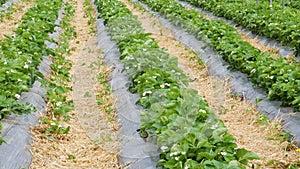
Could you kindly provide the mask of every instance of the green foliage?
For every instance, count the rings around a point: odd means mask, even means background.
[[[289,7],[295,8],[299,10],[300,8],[300,1],[296,0],[285,0],[285,5]]]
[[[72,66],[69,60],[65,59],[64,55],[69,53],[68,45],[68,41],[73,38],[75,34],[74,29],[70,26],[71,18],[74,14],[73,8],[70,3],[66,3],[65,6],[64,17],[61,22],[60,26],[63,28],[64,32],[60,35],[59,40],[61,43],[55,51],[52,57],[53,62],[51,66],[52,69],[51,76],[47,83],[48,90],[47,91],[48,105],[49,111],[54,117],[54,119],[45,118],[41,118],[40,121],[49,125],[44,129],[45,135],[54,134],[68,134],[71,126],[65,127],[59,124],[62,117],[66,121],[70,119],[68,112],[74,110],[74,104],[72,100],[68,100],[66,94],[72,90],[68,83],[71,82],[70,74],[69,72]]]
[[[5,40],[0,42],[0,80],[0,96],[12,101],[9,102],[18,102],[18,98],[21,92],[29,91],[28,90],[35,80],[42,76],[37,69],[43,55],[48,55],[53,52],[45,47],[44,41],[49,40],[48,33],[53,31],[55,26],[54,23],[57,17],[57,11],[62,5],[59,0],[54,1],[38,1],[36,5],[28,10],[21,20],[23,20],[20,26],[14,31],[16,35],[12,36],[6,36]],[[0,105],[0,109],[11,109],[7,106],[13,105],[21,108],[15,108],[10,112],[16,113],[20,113],[19,110],[22,110],[21,105],[16,103],[8,104],[4,102],[4,103]]]
[[[15,35],[10,36],[6,36],[5,40],[0,41],[0,120],[12,113],[18,114],[31,112],[33,109],[27,104],[21,104],[19,100],[21,93],[29,90],[33,83],[33,82],[42,78],[42,74],[38,72],[37,68],[41,61],[42,56],[53,54],[53,50],[48,49],[44,43],[46,40],[51,41],[48,37],[48,33],[54,32],[55,22],[58,16],[58,11],[62,6],[62,0],[37,0],[36,4],[26,12],[22,18],[22,22],[17,29],[14,30]]]
[[[59,120],[51,120],[47,118],[41,118],[40,121],[49,125],[51,127],[46,128],[45,131],[47,133],[65,134],[69,134],[68,133],[70,129],[69,125],[67,128],[66,126],[66,128],[60,125],[59,124]]]
[[[96,18],[92,15],[94,14],[94,9],[92,5],[91,6],[91,1],[89,0],[84,0],[85,13],[84,17],[88,17],[89,18],[88,25],[92,25],[96,22]],[[90,30],[89,34],[90,33],[95,33],[96,31],[94,27],[91,27]]]
[[[129,86],[130,92],[137,92],[141,98],[138,103],[147,109],[141,115],[141,119],[140,132],[145,132],[149,137],[153,136],[157,136],[156,144],[161,146],[162,151],[160,156],[160,160],[157,165],[166,168],[244,168],[249,160],[259,158],[255,154],[243,149],[238,149],[233,137],[227,133],[227,129],[224,125],[214,114],[208,106],[204,99],[198,95],[197,91],[187,88],[188,79],[178,67],[178,60],[170,56],[163,50],[159,48],[156,41],[148,36],[151,34],[145,33],[137,19],[130,12],[124,5],[116,0],[97,0],[96,3],[101,18],[105,20],[106,27],[112,37],[117,43],[121,53],[121,58],[125,68],[132,82]]]
[[[0,0],[0,7],[5,3],[8,1],[6,0]]]
[[[275,58],[271,58],[268,53],[263,53],[246,42],[242,40],[237,31],[229,25],[222,21],[218,20],[208,20],[201,15],[195,10],[188,10],[177,2],[164,0],[159,1],[157,0],[141,0],[151,7],[151,9],[161,13],[175,24],[181,26],[191,33],[195,35],[199,40],[203,40],[211,44],[216,49],[218,53],[222,55],[224,60],[230,64],[230,68],[236,69],[249,75],[253,83],[266,90],[270,99],[273,100],[281,100],[284,106],[292,106],[296,109],[300,109],[300,70],[299,63],[294,61],[290,61],[282,57]]]
[[[256,1],[251,1],[247,3],[235,2],[237,3],[228,3],[221,0],[184,0],[196,6],[212,12],[216,15],[222,17],[232,20],[236,23],[245,27],[259,35],[263,35],[269,38],[277,40],[288,46],[289,46],[297,50],[296,53],[300,53],[300,46],[299,42],[300,36],[300,24],[298,20],[300,13],[299,9],[286,8],[282,11],[279,3],[274,3],[273,7],[270,9],[267,1],[263,2],[259,2],[257,6]],[[287,3],[290,4],[290,2]]]
[[[288,169],[299,169],[300,167],[300,161],[299,160],[296,164],[292,164],[291,167],[290,165]],[[299,4],[299,6],[300,6],[300,5]]]

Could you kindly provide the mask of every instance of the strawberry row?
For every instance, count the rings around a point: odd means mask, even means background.
[[[173,23],[182,27],[187,31],[195,35],[197,39],[206,41],[214,47],[218,53],[222,55],[224,60],[230,64],[230,68],[238,70],[244,73],[248,74],[254,84],[265,89],[268,93],[269,99],[282,101],[284,106],[292,106],[296,109],[300,109],[300,64],[292,60],[288,60],[282,57],[275,58],[271,58],[269,53],[264,53],[250,45],[250,44],[242,40],[236,29],[227,24],[223,21],[217,20],[209,20],[202,16],[195,10],[189,10],[184,7],[175,1],[159,0],[140,0],[150,6],[152,10],[160,12]]]
[[[63,3],[62,0],[37,0],[36,5],[29,9],[22,18],[22,22],[16,30],[14,30],[15,35],[10,36],[6,36],[5,40],[0,41],[0,119],[4,118],[11,113],[16,113],[18,114],[30,112],[31,106],[22,104],[19,101],[22,92],[27,92],[35,80],[41,79],[43,75],[38,70],[38,66],[42,60],[42,56],[48,56],[53,54],[53,50],[48,48],[45,43],[45,41],[53,41],[49,38],[48,33],[54,32],[55,22],[58,16],[58,12],[61,8]]]
[[[178,62],[176,58],[172,57],[164,50],[159,47],[155,39],[151,38],[149,33],[146,33],[137,19],[124,4],[116,0],[98,0],[95,2],[99,13],[99,17],[103,19],[107,30],[110,34],[112,40],[116,41],[121,54],[120,58],[131,81],[129,88],[130,92],[138,93],[140,97],[138,104],[144,107],[145,111],[141,114],[141,122],[140,127],[141,133],[147,132],[150,136],[157,136],[156,144],[160,146],[161,151],[160,158],[157,165],[166,168],[205,168],[209,167],[218,168],[245,168],[249,159],[254,159],[259,158],[254,153],[237,147],[234,141],[233,136],[227,133],[227,129],[211,110],[204,99],[198,95],[197,91],[187,88],[188,79],[178,67]]]
[[[184,0],[196,6],[212,12],[213,13],[218,16],[227,18],[242,26],[247,28],[256,34],[265,36],[269,38],[277,40],[282,43],[286,45],[291,47],[296,50],[296,55],[300,55],[300,23],[297,21],[300,15],[300,11],[298,9],[288,8],[281,10],[281,7],[275,6],[270,9],[266,3],[261,2],[256,5],[254,1],[246,3],[227,3],[223,1],[213,0],[208,1],[204,0]]]

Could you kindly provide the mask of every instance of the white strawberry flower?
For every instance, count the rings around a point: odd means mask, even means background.
[[[15,96],[18,100],[21,96],[19,94],[15,94]]]
[[[152,94],[152,91],[146,91],[141,95],[146,96],[148,94]]]
[[[162,146],[159,148],[163,151],[167,150],[169,148],[166,146]]]
[[[58,106],[58,107],[62,105],[62,102],[58,102],[57,101],[56,106]]]

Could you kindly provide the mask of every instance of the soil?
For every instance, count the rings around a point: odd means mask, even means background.
[[[126,3],[128,8],[137,16],[146,32],[152,33],[152,37],[156,39],[159,43],[159,46],[167,49],[170,54],[178,58],[179,66],[193,81],[190,86],[198,91],[200,95],[204,97],[210,105],[224,122],[228,128],[230,133],[234,136],[239,147],[242,147],[255,152],[261,157],[261,160],[253,161],[254,164],[261,164],[261,168],[269,167],[271,161],[277,162],[280,164],[279,168],[297,162],[299,159],[299,153],[295,151],[294,146],[283,140],[279,137],[280,129],[279,121],[268,122],[266,119],[267,125],[263,125],[259,122],[265,117],[256,111],[255,105],[250,104],[245,100],[238,97],[232,97],[230,89],[230,84],[228,84],[226,79],[220,79],[210,76],[204,65],[199,65],[197,60],[198,56],[190,49],[188,49],[174,38],[172,31],[167,29],[161,24],[157,18],[150,14],[133,7],[131,2],[124,0],[120,0]],[[294,147],[292,151],[287,150],[290,146]]]
[[[21,20],[23,16],[27,11],[30,8],[34,5],[34,1],[32,0],[29,0],[25,1],[20,1],[12,5],[12,9],[9,10],[13,10],[13,12],[10,16],[9,13],[8,16],[4,18],[2,22],[0,22],[0,40],[2,40],[6,37],[3,35],[10,35],[14,34],[13,30],[17,28],[21,22]],[[7,13],[11,12],[9,11],[7,11]]]

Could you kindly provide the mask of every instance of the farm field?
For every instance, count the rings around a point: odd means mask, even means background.
[[[299,16],[300,12],[298,9],[288,7],[281,11],[281,3],[277,1],[274,2],[271,9],[267,1],[256,4],[256,1],[243,2],[231,3],[227,3],[224,1],[211,1],[207,2],[205,1],[189,0],[185,1],[188,2],[196,6],[212,12],[216,15],[232,20],[236,23],[243,26],[260,35],[263,35],[269,38],[278,40],[284,44],[289,46],[295,49],[297,54],[299,54],[299,42],[298,44],[299,37],[298,26],[297,17]]]
[[[0,142],[0,168],[29,168],[33,169],[48,168],[178,168],[204,169],[209,168],[227,169],[244,168],[256,168],[293,169],[300,168],[300,134],[299,128],[300,88],[300,76],[299,63],[297,59],[299,38],[298,33],[294,31],[269,35],[275,32],[267,24],[259,28],[260,16],[253,25],[254,33],[277,41],[295,50],[295,54],[291,57],[280,56],[277,49],[266,46],[243,34],[230,24],[199,12],[199,8],[223,9],[242,10],[237,2],[226,3],[221,1],[186,1],[190,6],[182,6],[182,1],[152,0],[20,0],[12,3],[7,10],[0,11]],[[288,0],[285,11],[276,15],[277,21],[288,18],[283,13],[295,16],[297,3]],[[253,8],[250,13],[260,15],[260,9]],[[245,22],[251,16],[243,16]],[[268,13],[270,9],[264,8],[263,12]],[[240,25],[251,30],[249,25]],[[280,10],[280,5],[273,5]],[[267,4],[261,3],[260,8]]]

